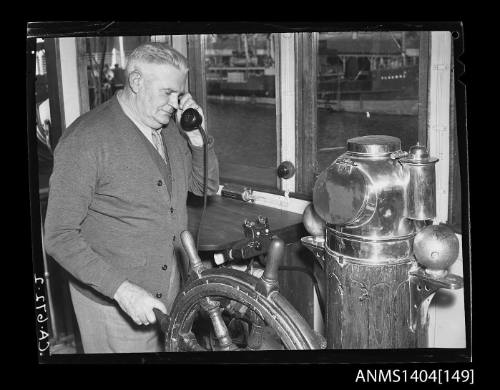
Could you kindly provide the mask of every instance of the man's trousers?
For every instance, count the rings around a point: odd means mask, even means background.
[[[84,353],[128,353],[159,352],[163,352],[163,345],[158,324],[152,324],[147,326],[135,324],[126,313],[121,310],[118,305],[105,305],[95,302],[78,291],[70,281],[70,290],[73,304],[83,344]]]

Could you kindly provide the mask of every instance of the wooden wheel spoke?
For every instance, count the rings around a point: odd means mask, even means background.
[[[201,300],[200,305],[204,311],[208,314],[212,323],[213,330],[218,341],[221,350],[229,350],[231,351],[240,349],[233,343],[226,325],[222,317],[222,313],[220,308],[220,304],[218,301],[211,299],[207,297]]]
[[[199,351],[208,351],[208,350],[199,345],[195,335],[190,331],[190,332],[182,334],[179,334],[180,338],[179,349],[184,352]]]

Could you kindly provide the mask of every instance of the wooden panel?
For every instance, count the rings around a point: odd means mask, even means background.
[[[296,144],[297,180],[297,192],[308,196],[312,196],[312,189],[316,176],[316,170],[317,128],[317,51],[318,33],[298,33],[296,44],[296,100],[297,140]]]
[[[280,236],[286,242],[298,241],[305,233],[302,223],[302,215],[291,212],[245,202],[219,196],[212,196],[207,199],[207,207],[200,235],[200,244],[199,249],[203,251],[212,251],[221,250],[244,238],[242,225],[245,219],[253,220],[260,215],[268,217],[271,230]],[[203,202],[201,197],[190,196],[188,200],[188,227],[192,234],[196,234],[201,215]]]
[[[198,34],[191,35],[187,35],[187,55],[189,66],[188,80],[189,84],[189,91],[196,101],[203,109],[205,120],[205,127],[208,132],[209,130],[209,120],[206,108],[206,83],[205,60],[205,40],[203,36]]]
[[[87,71],[86,50],[86,38],[76,38],[77,62],[78,81],[79,85],[80,107],[80,113],[82,114],[88,112],[90,109],[89,101],[88,78]]]

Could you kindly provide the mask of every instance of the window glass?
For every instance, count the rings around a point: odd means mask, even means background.
[[[206,109],[209,131],[216,140],[215,146],[220,166],[221,184],[230,182],[275,188],[277,183],[276,170],[277,163],[276,90],[275,80],[276,68],[276,56],[273,34],[212,34],[206,36],[205,62],[207,105]]]
[[[128,36],[124,37],[116,36],[114,37],[87,37],[85,40],[85,52],[78,60],[87,63],[87,73],[89,97],[89,105],[91,109],[111,98],[117,90],[122,89],[124,85],[124,70],[128,56],[136,47],[143,43],[153,40],[162,41],[161,38],[153,39],[147,36]]]
[[[317,93],[318,102],[317,115],[318,126],[317,147],[317,156],[318,170],[322,171],[346,149],[347,140],[352,137],[381,134],[394,136],[401,139],[402,149],[406,150],[418,141],[419,77],[419,53],[420,33],[416,31],[402,32],[390,32],[331,32],[319,34],[318,56]]]

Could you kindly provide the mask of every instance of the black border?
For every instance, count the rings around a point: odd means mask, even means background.
[[[295,22],[269,20],[260,22],[248,21],[228,22],[224,21],[202,22],[167,21],[163,22],[153,21],[108,21],[76,22],[60,21],[30,22],[27,26],[27,37],[39,37],[43,38],[56,37],[110,36],[117,35],[144,35],[147,26],[148,35],[163,35],[221,33],[266,32],[294,32],[361,31],[367,30],[374,31],[392,30],[397,31],[407,30],[428,31],[456,31],[460,33],[463,29],[461,22],[443,21],[421,22],[417,21],[407,22],[396,22],[384,21],[380,22],[366,21],[340,22],[336,21],[312,22],[295,21]],[[462,33],[457,39],[462,40]]]
[[[454,37],[455,80],[458,137],[462,185],[464,282],[465,280],[466,349],[442,349],[438,348],[385,350],[360,350],[292,351],[241,352],[237,354],[222,352],[202,354],[188,353],[86,355],[51,355],[34,351],[40,363],[80,363],[89,364],[116,363],[229,364],[278,364],[283,363],[312,364],[341,364],[342,370],[355,370],[349,364],[367,363],[372,364],[385,363],[385,367],[389,368],[418,362],[422,368],[436,368],[434,363],[440,363],[440,368],[455,366],[466,367],[471,360],[471,307],[466,303],[471,301],[469,186],[468,165],[468,136],[466,126],[467,110],[465,96],[465,86],[461,80],[465,69],[461,59],[464,48],[464,30],[462,22],[444,21],[422,22],[328,22],[286,22],[273,20],[261,22],[185,22],[177,21],[157,22],[100,21],[86,22],[68,22],[62,21],[26,22],[27,129],[34,128],[35,119],[34,100],[34,56],[31,52],[36,46],[36,37],[46,38],[51,37],[125,35],[144,35],[147,25],[147,35],[209,33],[276,32],[376,30],[407,30],[454,31],[458,32],[458,37]],[[29,155],[28,159],[31,221],[31,239],[34,275],[43,275],[43,261],[42,263],[36,148],[36,136],[33,131],[28,131],[27,139]]]

